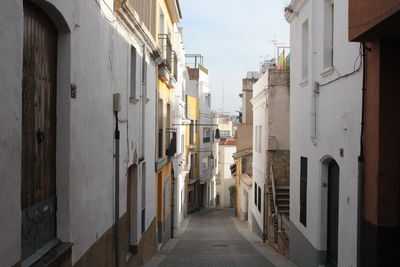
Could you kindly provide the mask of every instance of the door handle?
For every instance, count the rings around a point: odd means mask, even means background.
[[[44,138],[44,132],[40,130],[39,129],[36,133],[37,142],[39,143],[39,144],[43,142]]]

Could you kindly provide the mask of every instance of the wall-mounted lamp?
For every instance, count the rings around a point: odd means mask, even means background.
[[[215,132],[215,139],[218,139],[216,140],[220,139],[220,132],[218,128],[217,128]]]

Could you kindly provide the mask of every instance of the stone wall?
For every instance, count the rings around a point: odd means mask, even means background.
[[[271,164],[272,165],[273,173],[276,187],[277,186],[289,186],[290,182],[290,164],[289,166],[290,158],[290,151],[288,150],[278,150],[274,151],[267,151],[267,164],[268,168],[267,175],[267,181],[269,181],[270,177],[269,178],[270,174],[269,172]]]

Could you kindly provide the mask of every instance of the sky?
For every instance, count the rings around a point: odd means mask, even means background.
[[[289,45],[289,26],[284,17],[284,7],[290,0],[180,0],[180,4],[183,18],[180,24],[183,29],[183,39],[187,54],[201,54],[204,58],[204,65],[209,71],[209,77],[212,88],[212,110],[217,111],[224,111],[233,113],[241,108],[241,99],[239,95],[242,89],[242,80],[246,75],[247,71],[259,71],[260,62],[265,59],[274,57],[274,46],[271,41],[275,39],[282,45]]]

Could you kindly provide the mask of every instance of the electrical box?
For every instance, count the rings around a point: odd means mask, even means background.
[[[121,108],[120,101],[120,95],[121,94],[117,93],[113,95],[113,111],[115,112],[119,112]]]

